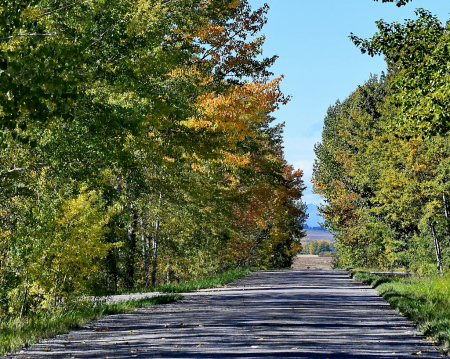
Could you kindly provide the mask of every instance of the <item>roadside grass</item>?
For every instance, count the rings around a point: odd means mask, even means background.
[[[376,288],[380,295],[389,302],[392,307],[415,323],[419,330],[425,334],[428,338],[440,345],[441,351],[448,354],[450,351],[450,275],[430,277],[428,278],[414,277],[410,278],[400,277],[386,277],[363,272],[364,271],[350,271],[350,275],[356,280]]]
[[[18,318],[8,319],[0,317],[0,355],[4,355],[33,344],[44,338],[50,338],[82,326],[91,321],[108,315],[124,313],[146,306],[175,302],[181,299],[181,295],[174,293],[192,292],[200,289],[217,288],[239,279],[252,272],[261,269],[254,267],[233,269],[209,278],[181,283],[171,283],[149,288],[143,287],[138,287],[128,291],[121,291],[115,294],[126,294],[148,292],[172,293],[156,297],[137,300],[132,300],[107,304],[103,302],[81,302],[76,309],[55,314],[46,313]]]
[[[190,292],[202,289],[214,288],[221,287],[229,283],[237,280],[249,274],[250,273],[262,269],[258,267],[253,267],[249,268],[236,268],[214,276],[194,281],[189,281],[181,283],[170,283],[152,287],[138,287],[125,291],[119,291],[115,294],[123,294],[138,293],[151,292],[174,293]]]
[[[0,318],[0,355],[5,355],[16,351],[23,347],[29,346],[45,338],[50,338],[62,333],[66,333],[73,329],[81,327],[90,321],[114,314],[119,314],[135,310],[142,307],[154,305],[171,303],[179,300],[183,297],[178,294],[173,294],[137,300],[130,300],[116,303],[108,304],[100,302],[84,302],[79,304],[78,308],[71,311],[51,314],[49,313],[32,315],[22,318],[16,318],[12,319]]]

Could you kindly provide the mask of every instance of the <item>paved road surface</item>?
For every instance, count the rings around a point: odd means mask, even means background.
[[[410,322],[398,314],[373,290],[350,279],[345,271],[292,271],[279,271],[256,272],[222,289],[186,294],[184,299],[177,303],[140,309],[131,313],[111,316],[92,323],[86,327],[30,347],[17,358],[225,358],[289,358],[328,359],[347,358],[351,359],[388,358],[442,358],[435,347],[416,331]]]

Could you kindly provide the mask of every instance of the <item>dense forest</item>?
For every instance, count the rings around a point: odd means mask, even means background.
[[[450,266],[450,160],[450,89],[449,75],[450,23],[444,24],[435,16],[423,9],[416,9],[416,19],[398,23],[376,22],[379,30],[371,39],[363,39],[351,33],[350,39],[362,52],[372,56],[381,55],[386,59],[387,72],[370,78],[364,85],[360,86],[343,102],[339,101],[329,108],[325,120],[321,142],[315,146],[316,159],[313,174],[314,191],[324,197],[324,203],[320,209],[328,229],[335,235],[340,266],[391,269],[407,269],[421,274],[442,273]]]
[[[88,295],[111,293],[205,277],[231,268],[257,266],[268,268],[288,267],[301,248],[300,240],[304,235],[305,205],[300,201],[304,187],[301,170],[296,170],[284,160],[282,143],[283,125],[273,125],[272,112],[290,100],[280,90],[281,77],[274,79],[269,69],[277,57],[261,57],[265,37],[258,34],[266,22],[267,6],[252,11],[246,0],[152,0],[124,1],[94,0],[68,3],[54,0],[8,1],[0,6],[0,315],[20,317],[39,312],[64,309]]]

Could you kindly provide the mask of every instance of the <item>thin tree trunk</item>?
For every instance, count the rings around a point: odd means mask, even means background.
[[[153,250],[152,267],[151,278],[152,286],[155,286],[156,284],[157,264],[158,253],[158,249],[157,234],[155,233],[153,237]],[[157,220],[157,222],[156,227],[157,229],[159,224]]]
[[[24,297],[22,303],[20,314],[19,318],[22,318],[24,311],[28,294],[28,276],[26,276],[25,290]]]
[[[148,286],[148,282],[149,262],[149,243],[148,238],[145,234],[144,226],[143,223],[143,219],[141,219],[141,232],[142,252],[143,258],[144,274],[145,282],[146,286]]]
[[[158,255],[158,233],[160,225],[159,220],[159,214],[158,214],[155,225],[155,231],[153,237],[153,250],[152,267],[152,271],[151,276],[152,286],[156,286],[157,263]],[[162,193],[159,194],[159,195],[159,209],[161,206]]]
[[[433,239],[436,257],[437,265],[437,270],[440,275],[444,274],[443,273],[442,259],[440,246],[438,238],[436,233],[435,226],[434,222],[433,222],[429,219],[428,218],[428,222]]]
[[[448,203],[444,192],[443,195],[443,202],[444,212],[446,220],[446,226],[447,235],[449,238],[450,240],[450,211],[448,205]]]
[[[135,274],[135,263],[137,242],[137,238],[136,233],[138,217],[134,211],[133,205],[130,206],[131,212],[131,220],[132,218],[131,224],[128,229],[128,238],[129,254],[127,259],[126,268],[126,284],[128,288],[132,288],[134,286]]]

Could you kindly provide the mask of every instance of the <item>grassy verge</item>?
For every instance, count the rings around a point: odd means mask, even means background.
[[[72,329],[78,328],[93,320],[101,318],[107,315],[125,313],[146,306],[171,303],[180,300],[183,296],[176,294],[138,300],[131,300],[118,303],[109,304],[99,303],[84,303],[78,308],[69,312],[54,314],[44,314],[31,316],[21,319],[17,318],[10,320],[3,320],[0,317],[0,355],[4,355],[9,352],[13,352],[23,347],[28,346],[37,342],[41,339],[53,337],[59,334],[66,333]]]
[[[153,287],[143,287],[135,288],[129,291],[122,291],[116,294],[124,294],[150,292],[175,293],[192,292],[200,289],[217,288],[239,279],[256,270],[261,270],[257,266],[252,268],[239,268],[230,270],[221,274],[216,275],[212,277],[194,281],[189,281],[181,283],[173,283],[165,284]]]
[[[101,318],[108,315],[128,312],[145,306],[170,303],[181,299],[181,295],[177,294],[169,294],[152,298],[137,300],[132,300],[116,303],[109,304],[101,303],[85,303],[75,310],[68,312],[53,314],[44,314],[27,317],[21,319],[17,318],[10,320],[6,320],[0,317],[0,355],[15,351],[22,347],[28,346],[37,342],[41,339],[53,337],[58,334],[65,333],[73,329],[78,328],[93,320]],[[203,289],[220,287],[239,279],[252,272],[261,268],[240,268],[231,270],[215,276],[196,281],[192,281],[176,284],[166,284],[155,287],[147,288],[135,288],[130,291],[117,293],[120,294],[126,294],[142,292],[182,293]]]
[[[352,271],[351,275],[355,279],[376,288],[380,295],[388,301],[391,305],[395,309],[415,323],[419,330],[432,340],[439,344],[443,352],[450,353],[450,274],[442,277],[423,278],[385,277],[359,271]]]

